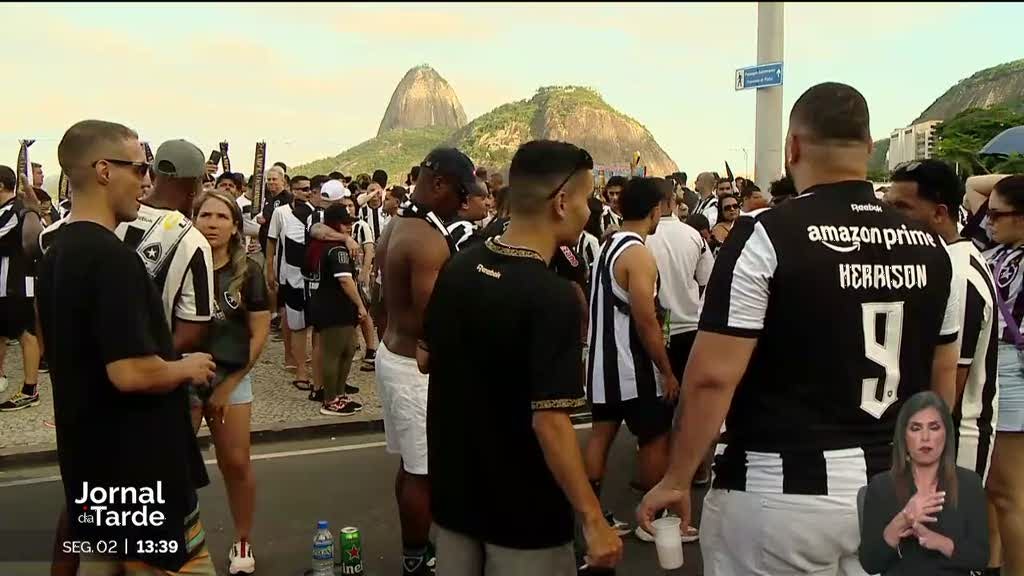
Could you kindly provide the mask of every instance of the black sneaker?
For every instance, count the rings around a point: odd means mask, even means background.
[[[311,389],[308,399],[316,402],[323,403],[324,399],[324,392],[323,388],[316,389],[312,390]]]
[[[271,319],[270,325],[271,331],[276,332],[281,331],[281,322],[282,320],[280,314]]]
[[[33,395],[25,395],[19,392],[12,396],[9,400],[1,404],[0,405],[0,412],[10,412],[17,411],[39,405],[41,402],[38,392]]]
[[[50,370],[47,362],[44,357],[39,362],[38,372],[42,374],[48,374]]]
[[[356,387],[346,384],[344,390],[344,391],[346,395],[351,394],[355,394],[359,393],[360,389]]]

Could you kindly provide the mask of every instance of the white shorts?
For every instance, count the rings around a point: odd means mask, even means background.
[[[388,452],[401,455],[404,469],[410,474],[428,475],[428,459],[426,425],[428,386],[428,376],[420,373],[415,359],[391,353],[381,341],[375,359],[375,367],[383,417]]]
[[[801,575],[858,576],[867,575],[859,563],[858,550],[860,539],[856,496],[842,497],[751,493],[733,490],[711,489],[705,498],[700,525],[700,538],[705,576],[729,576],[752,575],[774,576]]]

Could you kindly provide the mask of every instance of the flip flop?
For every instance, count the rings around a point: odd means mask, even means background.
[[[299,390],[304,391],[310,391],[312,388],[310,381],[306,380],[293,380],[292,385]]]

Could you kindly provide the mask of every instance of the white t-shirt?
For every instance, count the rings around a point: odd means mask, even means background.
[[[655,257],[661,282],[658,298],[662,306],[668,310],[670,335],[697,331],[701,299],[700,288],[708,283],[714,263],[714,257],[708,245],[696,229],[680,221],[673,215],[660,218],[656,233],[647,237],[646,244]]]

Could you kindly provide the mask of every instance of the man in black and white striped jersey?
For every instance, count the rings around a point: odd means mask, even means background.
[[[32,193],[31,187],[27,187],[28,193],[17,194],[18,180],[14,170],[7,166],[0,166],[0,340],[0,394],[6,389],[8,384],[3,368],[9,339],[17,339],[21,346],[24,362],[24,380],[22,388],[0,406],[0,411],[15,411],[38,405],[40,401],[37,383],[40,353],[35,331],[34,297],[35,291],[33,256],[25,249],[24,236],[29,234],[32,228],[38,231],[40,217],[38,202],[26,197]]]
[[[605,237],[613,231],[618,230],[622,222],[621,210],[619,200],[628,180],[622,176],[614,176],[609,178],[605,186],[604,194],[606,202],[602,210],[601,223],[602,235]]]
[[[306,344],[310,326],[307,315],[307,307],[310,295],[307,280],[302,273],[307,241],[308,222],[316,209],[309,203],[310,179],[304,176],[295,176],[290,180],[291,203],[280,206],[273,212],[268,231],[266,272],[271,291],[278,294],[276,307],[283,314],[282,333],[285,343],[285,360],[287,368],[295,367],[295,377],[292,384],[298,389],[311,392],[310,400],[322,402],[322,398],[317,398],[306,369]]]
[[[485,203],[488,193],[485,183],[478,179],[477,186],[468,188],[462,200],[459,210],[455,219],[446,226],[457,250],[461,250],[466,242],[478,229],[476,223],[487,216],[487,207]]]
[[[931,387],[953,405],[958,354],[958,306],[950,258],[939,238],[878,201],[866,176],[871,147],[868,107],[861,93],[844,84],[826,83],[809,88],[793,106],[786,143],[786,165],[801,196],[753,218],[740,218],[718,256],[708,287],[697,336],[684,377],[681,411],[668,472],[638,508],[638,520],[647,527],[658,511],[671,506],[686,523],[690,518],[690,482],[725,419],[727,433],[715,462],[713,483],[703,506],[701,540],[704,573],[710,576],[741,574],[865,574],[858,559],[859,529],[856,495],[873,474],[889,469],[895,420],[904,400]],[[800,354],[793,354],[793,342],[800,342]]]
[[[623,421],[638,440],[638,482],[646,489],[654,486],[665,472],[669,448],[668,439],[673,417],[672,405],[678,393],[679,385],[671,367],[657,310],[658,272],[656,259],[643,242],[657,230],[661,218],[662,186],[656,178],[633,178],[627,184],[619,200],[623,218],[621,229],[606,240],[597,257],[590,284],[590,316],[587,365],[587,392],[592,411],[593,429],[584,452],[588,477],[598,496],[605,471],[607,455]],[[637,537],[653,542],[653,535],[638,527]]]
[[[958,442],[957,465],[976,471],[984,481],[987,476],[993,448],[998,402],[997,370],[998,340],[993,277],[985,259],[971,241],[958,233],[959,208],[964,194],[964,187],[959,177],[949,165],[937,160],[924,160],[898,166],[891,176],[892,185],[885,196],[885,202],[936,233],[947,243],[959,298],[959,315],[961,319],[960,352],[957,370],[957,402],[953,410]]]

